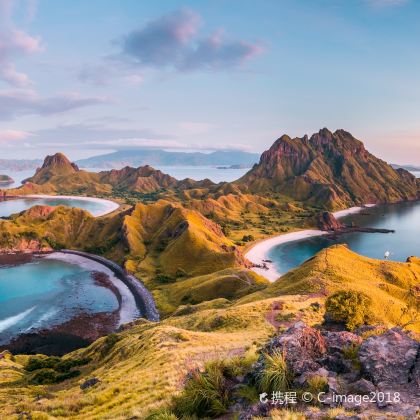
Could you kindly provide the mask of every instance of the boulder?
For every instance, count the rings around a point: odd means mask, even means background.
[[[355,334],[347,331],[326,331],[322,333],[329,353],[342,353],[343,350],[352,346],[358,346],[363,342],[362,338]]]
[[[419,343],[413,339],[406,333],[399,329],[390,329],[384,334],[377,336],[373,336],[364,341],[360,347],[359,354],[363,375],[372,381],[375,385],[384,386],[390,386],[401,385],[409,383],[414,368],[416,363],[419,350]]]
[[[284,352],[288,365],[295,375],[301,375],[306,372],[318,370],[322,366],[317,362],[326,352],[326,345],[323,337],[318,330],[312,328],[301,322],[297,322],[284,333],[275,337],[269,341],[266,347],[266,351],[270,354],[279,349]]]
[[[352,393],[359,395],[368,395],[371,393],[376,391],[376,389],[375,385],[371,382],[363,378],[349,385],[349,387]]]
[[[91,387],[95,385],[101,381],[97,378],[95,377],[87,380],[80,385],[80,388],[83,390]]]

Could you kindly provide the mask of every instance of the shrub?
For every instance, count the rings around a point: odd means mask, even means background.
[[[266,392],[268,393],[280,391],[285,391],[289,389],[293,378],[293,374],[287,365],[285,353],[279,350],[275,350],[271,355],[267,353],[264,356],[264,368],[259,379],[259,387],[262,392]]]
[[[61,358],[53,356],[54,357],[31,357],[28,361],[25,367],[26,372],[35,372],[30,379],[30,382],[34,384],[47,384],[58,383],[70,378],[80,375],[80,371],[71,369],[75,367],[84,365],[90,362],[90,358],[76,359],[68,359],[62,360]]]
[[[32,384],[41,385],[48,384],[52,384],[56,382],[56,378],[57,374],[56,373],[53,369],[48,368],[44,368],[36,371],[34,375],[32,377],[30,381]]]
[[[315,375],[315,376],[310,377],[307,382],[308,384],[308,391],[313,395],[318,395],[319,393],[328,391],[328,382],[327,378],[324,377],[319,375]]]
[[[145,420],[178,420],[178,417],[173,413],[169,410],[164,408],[165,409],[160,409],[153,412],[149,415],[147,416]]]
[[[117,334],[112,333],[114,334],[110,334],[105,338],[104,343],[102,347],[101,352],[102,357],[106,356],[120,339]]]
[[[188,273],[183,269],[181,268],[179,268],[177,269],[175,274],[176,278],[179,278],[188,277]]]
[[[224,365],[221,361],[208,363],[204,372],[195,371],[187,382],[181,395],[174,398],[174,410],[175,414],[181,417],[191,416],[195,415],[199,418],[212,417],[218,416],[226,412],[229,404],[229,394],[227,386],[227,382],[223,374]]]
[[[61,360],[59,357],[53,357],[30,357],[25,367],[25,370],[29,372],[42,369],[55,369],[58,364],[59,364]]]
[[[173,278],[167,275],[163,274],[157,274],[155,278],[155,280],[156,282],[165,284],[172,283],[175,281]]]
[[[343,323],[348,330],[352,331],[359,326],[372,323],[373,319],[373,314],[371,309],[372,303],[371,298],[364,293],[355,291],[346,291],[339,291],[331,295],[327,298],[325,306],[326,312],[326,316],[337,322]]]
[[[255,240],[253,239],[255,239],[253,235],[244,235],[242,239],[243,242],[250,242]]]

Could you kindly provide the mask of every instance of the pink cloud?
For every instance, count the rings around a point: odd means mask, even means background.
[[[32,133],[26,131],[16,130],[0,130],[0,143],[4,143],[12,141],[21,140],[25,139],[33,135]]]

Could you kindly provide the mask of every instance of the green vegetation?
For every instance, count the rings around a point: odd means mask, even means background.
[[[85,365],[90,362],[90,358],[76,359],[64,359],[57,357],[42,357],[39,356],[35,357],[30,357],[25,367],[25,370],[32,373],[29,379],[30,384],[41,385],[57,383],[80,375],[80,371],[72,368]]]
[[[329,296],[326,301],[326,316],[337,322],[345,324],[346,328],[352,331],[360,326],[372,323],[373,319],[372,306],[372,299],[364,293],[350,290],[341,290]]]
[[[258,380],[258,384],[260,391],[269,393],[277,391],[287,391],[290,387],[293,378],[293,374],[287,365],[284,353],[279,350],[275,350],[272,354],[264,353],[264,367],[260,377]]]

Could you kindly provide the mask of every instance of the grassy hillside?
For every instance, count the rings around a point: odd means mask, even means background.
[[[34,373],[24,371],[28,356],[17,356],[14,361],[0,358],[0,418],[18,419],[20,412],[31,413],[33,419],[53,419],[60,418],[83,419],[126,419],[135,416],[141,420],[152,410],[167,404],[182,388],[186,375],[195,368],[202,367],[207,361],[234,358],[239,355],[247,355],[255,361],[255,343],[263,342],[276,330],[266,315],[271,313],[275,298],[262,301],[219,309],[206,309],[187,315],[172,317],[158,324],[140,322],[117,335],[118,341],[111,346],[106,338],[101,338],[89,347],[66,355],[66,359],[91,358],[91,363],[80,368],[82,375],[56,385],[33,385],[29,383]],[[312,300],[301,302],[299,298],[289,296],[284,299],[286,306],[309,313]],[[91,377],[101,381],[93,387],[83,391],[78,386]],[[312,322],[318,321],[313,317]]]
[[[375,317],[378,322],[382,322],[388,325],[404,324],[409,321],[413,313],[403,314],[408,305],[413,305],[414,312],[419,301],[420,273],[420,260],[414,257],[410,258],[406,263],[378,260],[361,256],[351,251],[344,245],[335,245],[322,251],[298,267],[283,276],[264,290],[244,298],[243,301],[287,294],[296,294],[325,296],[340,290],[351,290],[363,292],[372,298]],[[408,328],[420,332],[420,318]]]
[[[186,279],[179,278],[175,283],[163,285],[156,290],[171,308],[179,307],[173,314],[157,324],[141,320],[126,326],[124,331],[98,340],[86,349],[81,349],[65,356],[66,360],[90,359],[88,363],[78,368],[82,374],[58,384],[44,385],[33,385],[34,373],[24,369],[29,356],[0,357],[0,417],[18,419],[21,412],[31,413],[33,419],[71,418],[76,419],[108,419],[145,418],[151,411],[168,404],[172,397],[182,390],[188,373],[212,360],[231,360],[234,366],[237,355],[251,363],[256,360],[256,348],[278,329],[282,329],[294,321],[301,320],[310,325],[321,324],[323,320],[325,296],[339,290],[353,290],[365,292],[372,298],[376,321],[390,326],[405,323],[400,311],[412,298],[411,292],[418,290],[420,279],[420,259],[413,257],[406,263],[374,260],[360,256],[341,245],[324,250],[298,268],[269,285],[245,269],[228,269],[212,274]],[[129,221],[132,236],[129,240],[137,253],[148,251],[161,232],[178,224],[165,223],[174,213],[179,221],[179,209],[166,202],[150,208],[139,206]],[[80,390],[80,383],[95,377],[100,382],[85,390]],[[419,323],[409,327],[420,332]],[[201,228],[195,235],[209,234]],[[183,208],[184,220],[191,220]],[[151,243],[144,244],[142,237],[147,237]],[[163,222],[163,229],[152,233]]]
[[[4,251],[31,251],[68,248],[83,250],[94,253],[103,254],[118,261],[122,261],[124,250],[124,246],[122,241],[121,228],[124,216],[122,212],[112,214],[96,218],[86,211],[77,208],[40,206],[35,206],[27,211],[13,217],[9,220],[0,221],[0,248]]]

